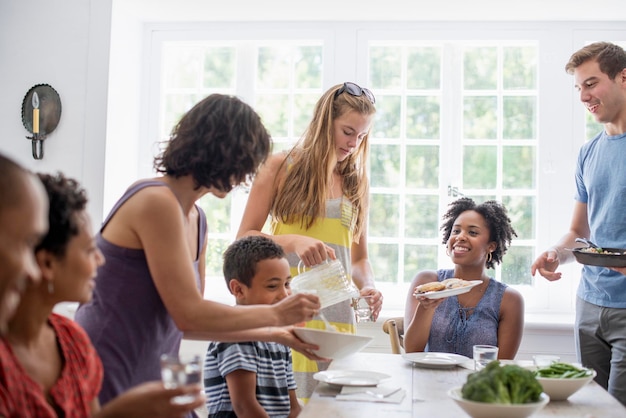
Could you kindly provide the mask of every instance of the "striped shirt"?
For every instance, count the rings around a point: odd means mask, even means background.
[[[229,373],[238,370],[245,370],[256,374],[256,397],[258,401],[270,417],[287,417],[290,412],[289,390],[295,390],[296,386],[291,365],[291,350],[284,345],[272,342],[255,342],[233,343],[210,342],[207,351],[204,364],[204,388],[207,399],[207,407],[210,417],[218,417],[235,416],[231,402],[225,378]]]

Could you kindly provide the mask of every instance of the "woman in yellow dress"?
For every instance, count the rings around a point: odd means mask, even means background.
[[[290,263],[293,277],[297,275],[300,259],[307,268],[330,259],[339,259],[362,296],[369,295],[373,320],[377,318],[382,306],[382,294],[375,288],[374,275],[368,258],[366,229],[369,194],[369,185],[366,173],[370,131],[375,112],[375,99],[371,91],[353,83],[348,82],[330,87],[316,103],[313,117],[303,136],[291,150],[272,155],[260,170],[253,184],[237,237],[248,235],[267,235],[284,248]],[[293,365],[298,387],[298,397],[307,402],[316,384],[312,377],[314,373],[327,367],[327,363],[312,361],[294,351]],[[354,314],[349,299],[321,310],[326,318],[341,332],[356,333]],[[325,329],[323,321],[315,319],[306,323],[307,327]],[[261,232],[269,215],[271,218],[270,235]]]

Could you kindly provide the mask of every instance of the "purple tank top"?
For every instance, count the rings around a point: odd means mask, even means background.
[[[473,358],[473,345],[479,344],[498,345],[498,331],[500,306],[506,285],[491,278],[484,294],[475,307],[469,308],[460,307],[457,296],[446,298],[436,310],[433,317],[429,339],[425,351],[454,353]],[[438,281],[453,277],[454,270],[437,270]],[[474,309],[470,316],[466,315],[470,309]]]
[[[103,405],[121,393],[138,384],[153,380],[160,380],[160,355],[166,353],[178,353],[182,334],[167,311],[158,293],[148,268],[147,261],[143,250],[123,248],[106,241],[100,234],[116,211],[132,196],[140,190],[147,187],[168,187],[164,182],[152,180],[148,180],[131,186],[115,205],[106,219],[96,237],[96,241],[106,260],[105,264],[99,267],[96,279],[96,285],[92,300],[78,308],[75,319],[86,330],[102,360],[104,368],[104,377],[99,399]],[[206,218],[204,212],[196,205],[199,215],[198,252],[203,247],[206,234]],[[196,284],[200,290],[200,278],[198,270],[198,253],[194,262],[196,274]]]

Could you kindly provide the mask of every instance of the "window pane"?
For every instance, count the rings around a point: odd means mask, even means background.
[[[523,90],[521,89],[534,90],[537,86],[537,47],[533,46],[527,46],[523,47],[503,47],[504,56],[503,63],[503,88],[509,90]]]
[[[439,181],[438,175],[439,171],[439,146],[406,146],[406,185],[411,188],[438,189]]]
[[[201,48],[185,44],[180,44],[176,42],[168,42],[164,44],[162,51],[163,75],[167,87],[171,89],[194,88],[198,87],[199,76],[201,73],[203,52]]]
[[[406,212],[405,237],[410,238],[437,238],[439,234],[439,212],[438,210],[439,200],[438,196],[412,195],[406,196]]]
[[[441,52],[440,48],[428,47],[409,47],[407,55],[407,89],[414,89],[422,90],[433,89],[440,89],[441,81],[441,72],[440,68],[441,58]]]
[[[507,209],[509,218],[511,219],[511,223],[517,234],[517,239],[521,239],[528,240],[535,239],[535,231],[536,227],[535,222],[536,217],[535,210],[535,202],[536,200],[534,196],[505,196],[501,199],[503,204]]]
[[[372,144],[370,147],[370,163],[371,171],[370,180],[372,187],[397,187],[399,183],[398,180],[400,176],[400,145],[392,145]]]
[[[228,233],[230,230],[230,219],[232,194],[228,194],[225,198],[219,199],[211,194],[207,194],[200,199],[197,203],[204,211],[207,217],[208,224],[211,225],[211,233]]]
[[[162,131],[161,133],[162,137],[169,137],[172,130],[182,116],[198,102],[204,98],[201,94],[167,94],[165,100],[165,109],[163,118]]]
[[[372,265],[375,266],[376,282],[397,283],[398,267],[398,246],[394,244],[383,244],[370,242],[368,245],[368,254]]]
[[[463,116],[464,138],[471,139],[497,139],[497,97],[464,97],[464,114]]]
[[[405,245],[405,263],[402,281],[409,284],[417,273],[422,270],[436,270],[438,266],[437,258],[438,254],[438,247],[433,245],[428,246],[424,245]]]
[[[293,120],[294,126],[293,136],[296,138],[300,138],[310,122],[313,116],[315,105],[320,96],[319,92],[314,94],[299,94],[295,96],[294,121]],[[322,80],[317,80],[320,85]]]
[[[213,237],[207,241],[206,266],[206,276],[223,277],[223,259],[222,255],[227,248],[231,241],[227,239],[222,239]]]
[[[463,189],[490,189],[496,187],[497,175],[497,148],[494,146],[464,146],[463,169]]]
[[[467,90],[474,90],[497,89],[497,47],[466,47],[464,54],[464,88]]]
[[[503,188],[516,189],[532,189],[536,186],[535,173],[535,164],[536,158],[534,146],[503,146],[503,155],[502,182]]]
[[[440,102],[438,97],[428,96],[424,97],[407,97],[407,138],[424,139],[438,139],[440,136],[439,126],[440,122]]]
[[[292,68],[291,62],[292,52],[290,47],[266,47],[258,47],[257,88],[266,89],[289,88],[290,72]]]
[[[401,114],[401,100],[400,96],[388,96],[377,95],[375,120],[373,128],[374,136],[377,138],[400,138],[400,128],[401,124],[400,120]]]
[[[205,48],[203,80],[203,86],[207,88],[234,89],[236,85],[236,50],[231,47],[216,47],[214,48]]]
[[[302,46],[294,48],[295,62],[295,88],[319,88],[321,84],[322,74],[322,65],[323,61],[322,57],[323,49],[321,46]]]
[[[401,88],[402,55],[402,47],[374,46],[369,48],[369,58],[370,66],[369,71],[370,89],[384,89]],[[379,108],[378,103],[378,96],[377,99],[377,109]]]
[[[374,237],[398,237],[398,216],[390,215],[391,214],[397,214],[399,209],[398,195],[380,194],[372,194],[370,199],[369,218],[368,234]],[[370,221],[372,220],[377,220],[374,222]]]
[[[533,281],[530,271],[530,266],[534,260],[533,256],[534,252],[532,247],[522,246],[511,246],[503,257],[503,260],[501,266],[501,281],[510,285],[532,285]]]
[[[255,109],[261,117],[264,124],[271,135],[281,137],[287,137],[289,132],[288,130],[289,118],[288,112],[290,108],[288,104],[289,98],[287,94],[258,94],[256,102]]]
[[[586,135],[585,140],[589,140],[592,139],[604,130],[604,125],[596,121],[592,114],[587,111],[585,115],[586,125]]]
[[[528,97],[503,97],[503,103],[504,119],[503,124],[504,126],[503,139],[534,139],[536,136],[536,99],[534,96]]]

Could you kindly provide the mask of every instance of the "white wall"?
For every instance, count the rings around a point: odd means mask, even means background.
[[[67,174],[80,180],[90,193],[90,210],[95,219],[101,219],[105,132],[108,69],[108,53],[110,38],[110,0],[0,0],[0,85],[1,89],[0,112],[2,119],[0,126],[0,151],[13,158],[32,170],[46,172],[62,170]],[[31,154],[31,143],[24,138],[28,133],[21,123],[21,104],[26,93],[34,84],[50,84],[59,93],[62,104],[62,113],[59,125],[44,142],[44,160],[34,160]]]

